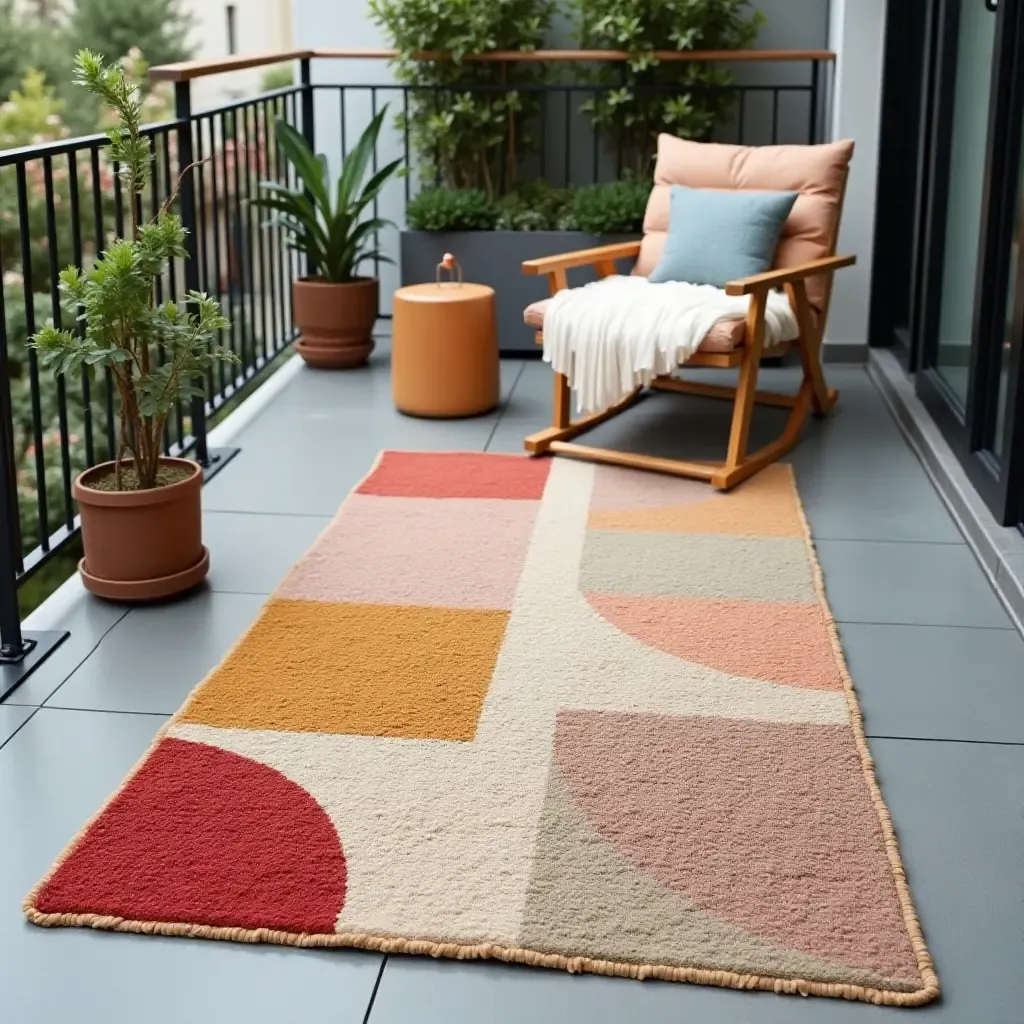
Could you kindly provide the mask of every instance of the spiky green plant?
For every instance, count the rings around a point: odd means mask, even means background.
[[[187,292],[187,308],[174,301],[155,303],[156,286],[175,259],[186,257],[186,232],[179,217],[170,211],[178,190],[169,196],[154,219],[144,222],[140,220],[141,197],[149,180],[150,146],[141,131],[141,96],[118,65],[106,65],[100,57],[84,49],[77,54],[75,81],[117,113],[119,123],[110,133],[110,158],[118,163],[127,206],[131,213],[131,238],[116,238],[87,273],[72,265],[60,273],[61,307],[83,324],[80,332],[47,325],[31,340],[43,363],[57,375],[92,376],[97,368],[109,368],[117,388],[119,403],[120,440],[115,459],[115,487],[120,490],[126,481],[121,469],[125,454],[130,453],[133,467],[128,489],[148,489],[156,486],[166,419],[179,402],[203,394],[201,380],[216,362],[238,362],[233,353],[213,341],[228,324],[215,300],[200,291]]]
[[[275,121],[275,136],[287,160],[293,166],[302,188],[292,188],[279,182],[262,181],[260,187],[267,195],[251,200],[255,205],[272,213],[268,225],[284,227],[289,247],[306,255],[319,277],[328,282],[339,283],[353,280],[361,263],[375,258],[378,262],[394,262],[376,248],[379,229],[395,225],[387,219],[363,215],[387,182],[398,173],[402,159],[395,160],[376,172],[364,184],[387,109],[386,105],[371,121],[344,162],[333,193],[328,178],[327,157],[313,152],[306,140],[294,127],[282,119]]]

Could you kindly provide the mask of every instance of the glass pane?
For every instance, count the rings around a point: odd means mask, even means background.
[[[967,399],[969,363],[987,146],[987,132],[991,74],[996,31],[996,15],[978,0],[959,0],[960,9],[947,201],[942,292],[936,369],[964,404]]]

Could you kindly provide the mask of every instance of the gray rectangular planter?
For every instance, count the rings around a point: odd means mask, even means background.
[[[550,295],[547,278],[523,275],[520,265],[524,260],[553,255],[629,239],[636,236],[599,236],[577,231],[483,231],[440,233],[416,231],[402,231],[400,259],[402,285],[424,284],[435,280],[435,266],[446,252],[451,252],[460,263],[465,281],[492,286],[496,293],[499,346],[503,354],[536,353],[535,332],[523,323],[523,309],[532,302]],[[578,286],[595,279],[591,268],[568,271],[570,286]],[[629,261],[619,261],[622,272],[629,272]]]

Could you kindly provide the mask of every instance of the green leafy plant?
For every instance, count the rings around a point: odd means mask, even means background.
[[[650,190],[650,183],[632,180],[622,180],[579,188],[574,193],[567,212],[566,223],[574,229],[594,234],[632,234],[641,232]]]
[[[497,228],[504,230],[532,231],[557,230],[566,226],[569,205],[572,197],[572,190],[552,187],[547,181],[539,180],[518,185],[516,191],[501,199]]]
[[[423,190],[407,204],[405,221],[412,230],[439,232],[493,230],[497,225],[500,213],[499,205],[482,189],[431,188]]]
[[[76,377],[108,366],[115,382],[119,401],[120,440],[115,457],[113,479],[116,490],[150,489],[158,485],[164,425],[170,412],[180,402],[202,394],[201,379],[216,362],[237,362],[235,355],[212,340],[229,325],[215,300],[200,292],[188,292],[189,309],[173,301],[155,304],[155,286],[175,259],[186,257],[185,230],[179,217],[169,211],[176,196],[172,192],[153,221],[141,222],[137,198],[144,193],[149,175],[150,152],[148,140],[141,134],[141,97],[119,65],[106,66],[99,56],[84,49],[77,55],[75,81],[118,113],[119,125],[110,131],[110,157],[118,163],[131,217],[131,238],[116,238],[87,272],[70,266],[60,274],[61,306],[84,326],[81,331],[62,330],[52,324],[35,334],[32,343],[44,364],[56,374]],[[126,452],[133,456],[127,469],[122,465]]]
[[[610,87],[583,105],[609,149],[621,154],[624,166],[645,177],[655,150],[655,139],[659,131],[701,140],[708,138],[715,124],[727,115],[732,105],[732,73],[712,63],[658,60],[655,51],[722,50],[751,48],[764,18],[747,0],[571,0],[576,22],[578,43],[581,48],[625,50],[629,55],[627,61],[603,65],[594,73],[596,82]]]
[[[472,0],[371,0],[370,6],[375,22],[384,28],[398,54],[395,67],[398,80],[416,88],[410,91],[408,114],[399,117],[418,157],[420,178],[440,186],[481,188],[493,197],[509,190],[516,178],[519,157],[537,146],[529,128],[539,109],[540,93],[521,90],[542,80],[540,65],[521,62],[490,62],[466,61],[467,56],[496,51],[531,51],[541,46],[555,6],[552,0],[504,0],[488,3]],[[439,59],[421,60],[422,53],[444,55]]]
[[[387,219],[363,215],[386,183],[398,173],[403,160],[395,160],[376,172],[364,183],[387,110],[386,105],[371,121],[345,161],[333,192],[329,186],[327,158],[314,153],[302,135],[282,118],[275,122],[275,136],[287,160],[294,168],[304,188],[294,189],[278,182],[262,181],[259,186],[267,195],[252,200],[253,204],[273,214],[267,224],[285,228],[290,248],[305,254],[321,279],[331,283],[347,282],[356,278],[359,265],[367,259],[394,262],[377,249],[378,231],[394,224]]]

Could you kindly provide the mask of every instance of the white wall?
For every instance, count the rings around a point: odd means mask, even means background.
[[[857,265],[837,273],[826,333],[826,344],[866,345],[870,304],[873,238],[874,234],[886,0],[831,0],[830,47],[838,54],[834,81],[832,139],[853,138],[856,145],[847,191],[838,248],[840,253],[854,253],[857,257]]]
[[[232,0],[235,11],[236,54],[287,50],[292,47],[292,0]],[[182,6],[194,21],[189,40],[195,48],[195,59],[210,59],[228,56],[227,3],[223,0],[185,0]],[[261,78],[267,68],[256,68],[195,80],[192,89],[192,108],[198,111],[258,92]]]

